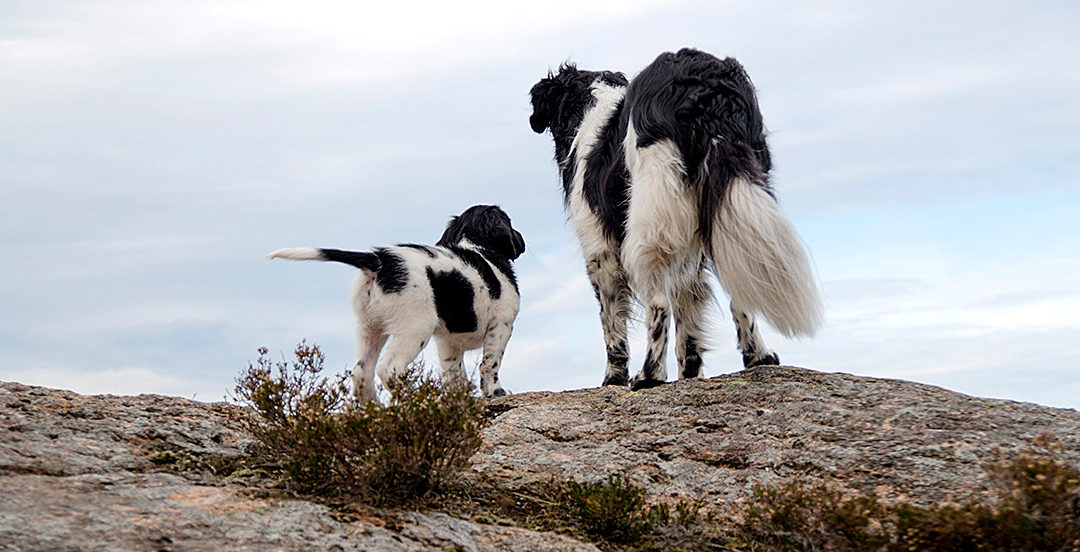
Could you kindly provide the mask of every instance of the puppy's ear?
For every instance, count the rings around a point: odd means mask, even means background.
[[[515,259],[525,252],[525,242],[522,236],[518,231],[511,229],[512,233],[512,238],[513,246],[516,252],[512,259]]]

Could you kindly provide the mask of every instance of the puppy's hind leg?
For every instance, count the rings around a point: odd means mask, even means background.
[[[352,373],[354,395],[363,402],[377,401],[374,383],[374,377],[380,352],[387,341],[387,337],[380,328],[360,322],[357,329],[358,333],[357,360]]]
[[[354,396],[362,402],[377,401],[376,391],[373,380],[379,355],[387,340],[387,336],[379,323],[371,318],[367,311],[372,296],[374,283],[374,273],[367,271],[359,271],[354,279],[352,286],[352,305],[357,318],[357,360],[352,372]]]
[[[393,393],[395,386],[401,383],[399,379],[408,367],[426,346],[431,334],[430,332],[418,332],[416,333],[398,333],[392,335],[382,357],[378,362],[376,370],[381,382]]]

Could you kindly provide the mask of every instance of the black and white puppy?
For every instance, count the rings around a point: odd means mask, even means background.
[[[483,348],[480,372],[483,396],[507,395],[499,381],[498,369],[519,309],[519,293],[511,262],[525,251],[523,236],[512,227],[509,216],[497,206],[476,205],[452,219],[436,246],[405,244],[360,252],[312,248],[280,249],[269,254],[268,258],[341,262],[360,268],[352,287],[352,302],[357,318],[358,352],[353,374],[355,395],[362,400],[375,400],[374,376],[376,371],[384,384],[404,370],[418,355],[432,337],[436,339],[445,385],[465,385],[466,376],[461,364],[464,351]],[[379,358],[385,344],[386,352]]]
[[[630,383],[636,390],[666,382],[665,354],[670,312],[675,317],[676,351],[680,377],[700,376],[704,336],[703,311],[713,295],[706,273],[714,271],[728,295],[745,367],[779,363],[779,357],[765,346],[753,319],[759,313],[785,336],[812,335],[821,323],[821,308],[817,285],[800,238],[778,207],[768,176],[771,161],[754,87],[741,65],[733,58],[721,59],[694,49],[662,54],[631,81],[619,72],[581,70],[567,63],[531,88],[531,127],[536,132],[552,131],[567,211],[581,244],[589,276],[598,300],[608,356],[604,384],[624,385],[628,382],[626,324],[632,290],[644,304],[649,342],[644,367]]]

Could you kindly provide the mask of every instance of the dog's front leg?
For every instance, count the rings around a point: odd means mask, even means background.
[[[447,387],[454,387],[463,389],[467,388],[468,383],[466,374],[462,367],[463,355],[463,349],[443,339],[436,338],[441,367],[442,367],[442,377],[443,385]]]
[[[480,369],[481,390],[485,397],[500,396],[509,394],[501,385],[498,374],[499,366],[512,331],[512,322],[498,322],[490,329],[484,337],[483,354]]]
[[[628,371],[627,320],[630,308],[630,292],[627,276],[615,255],[607,252],[587,261],[587,272],[600,307],[600,313],[605,342],[607,365],[602,385],[612,385],[623,386],[627,385],[629,377]]]

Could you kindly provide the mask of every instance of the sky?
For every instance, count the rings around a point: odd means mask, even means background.
[[[605,367],[597,305],[562,204],[550,137],[529,128],[529,87],[562,62],[635,74],[661,52],[691,46],[742,61],[757,86],[774,162],[773,181],[783,207],[809,247],[825,299],[826,325],[815,339],[789,340],[767,328],[764,340],[789,364],[818,370],[919,381],[974,395],[1080,409],[1080,79],[1080,7],[1074,2],[689,2],[658,0],[422,3],[105,0],[5,0],[0,12],[0,379],[94,393],[161,393],[210,401],[222,399],[261,345],[286,356],[302,338],[322,346],[329,372],[345,371],[354,361],[354,320],[348,300],[351,266],[265,261],[265,253],[282,247],[311,246],[360,250],[400,242],[434,243],[451,216],[478,202],[503,206],[525,238],[528,250],[516,263],[523,303],[499,378],[513,393],[599,386]],[[727,308],[713,310],[707,377],[742,369]],[[644,361],[644,331],[640,321],[631,327],[632,372]]]

